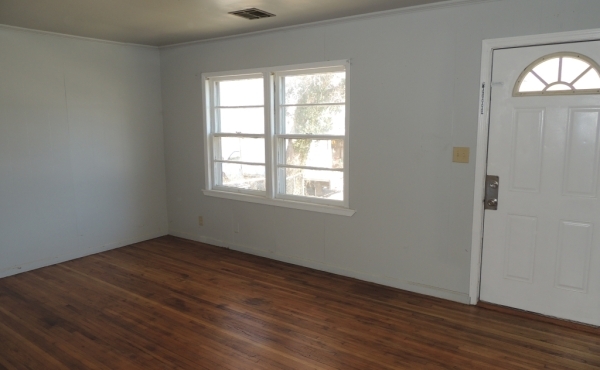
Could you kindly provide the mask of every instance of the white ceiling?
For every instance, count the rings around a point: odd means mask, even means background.
[[[113,41],[157,46],[161,46],[246,33],[374,12],[452,0],[0,0],[0,24]],[[275,17],[256,20],[248,20],[227,14],[228,12],[253,7],[258,8],[277,15]]]

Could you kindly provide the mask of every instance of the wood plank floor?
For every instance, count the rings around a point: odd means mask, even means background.
[[[428,297],[168,236],[6,278],[0,280],[0,369],[403,369],[600,369],[600,335],[594,333]]]

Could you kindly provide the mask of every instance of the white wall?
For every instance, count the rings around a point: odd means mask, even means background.
[[[461,6],[429,8],[425,10],[284,30],[256,35],[161,49],[162,90],[165,130],[169,233],[337,273],[464,302],[468,301],[474,178],[474,164],[477,128],[481,45],[483,39],[574,30],[599,27],[600,0],[502,0]],[[204,185],[201,90],[200,73],[330,60],[351,59],[350,144],[350,205],[358,211],[351,217],[339,216],[246,203],[202,196]],[[453,145],[471,147],[471,164],[456,164],[451,161]],[[198,226],[196,218],[204,216],[204,227]],[[233,223],[240,223],[240,233],[234,233]]]
[[[166,188],[160,82],[160,61],[157,49],[84,40],[0,27],[0,277],[161,235],[167,234]]]

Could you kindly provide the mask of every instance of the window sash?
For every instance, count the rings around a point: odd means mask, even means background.
[[[347,104],[344,102],[334,102],[332,103],[316,103],[296,104],[281,104],[280,102],[279,106],[283,108],[288,107],[302,107],[323,106],[344,106]]]
[[[264,108],[264,105],[249,105],[235,106],[219,105],[215,105],[214,108],[217,109],[224,109],[222,108],[229,109],[234,109],[253,108]]]
[[[348,75],[346,67],[332,67],[323,69],[309,70],[283,71],[275,73],[275,94],[274,98],[275,124],[275,132],[273,136],[275,144],[275,187],[276,193],[274,194],[275,198],[280,199],[309,202],[329,205],[342,203],[347,206],[348,192],[346,162],[342,168],[334,168],[286,164],[286,140],[300,139],[315,140],[343,140],[346,145],[347,140],[348,120],[347,113],[347,100],[348,86],[346,85],[345,97],[344,102],[312,103],[308,104],[285,104],[285,93],[286,95],[284,80],[286,76],[294,76],[329,73],[334,72],[346,72],[346,80]],[[308,134],[288,134],[285,127],[286,123],[285,110],[286,107],[318,107],[320,106],[343,106],[345,111],[346,118],[344,135]],[[343,201],[322,198],[287,194],[287,177],[281,172],[288,168],[293,169],[322,171],[341,172],[343,175]],[[347,159],[347,152],[344,144],[344,163]]]
[[[297,68],[289,68],[291,69],[284,68],[274,71],[274,75],[277,77],[292,76],[305,75],[318,74],[340,72],[347,72],[347,61],[341,62],[334,62],[337,64],[327,67],[308,67],[304,68],[301,66],[297,66]]]
[[[216,163],[228,163],[232,164],[251,165],[260,165],[264,166],[267,164],[263,162],[239,161],[237,160],[228,160],[218,159],[214,159],[213,162]]]
[[[320,170],[335,172],[344,172],[344,168],[335,168],[325,167],[305,166],[298,165],[284,164],[278,164],[277,167],[278,168],[303,169],[312,170],[322,171]]]
[[[299,139],[320,140],[345,140],[347,136],[341,135],[323,135],[303,134],[278,134],[273,136],[279,139]]]
[[[216,138],[219,137],[231,137],[236,138],[234,137],[241,138],[266,138],[266,135],[262,134],[256,134],[236,133],[215,133],[211,135]]]

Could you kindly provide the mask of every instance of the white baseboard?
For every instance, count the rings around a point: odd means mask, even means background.
[[[160,232],[152,233],[137,237],[132,238],[95,247],[87,248],[56,256],[40,260],[31,261],[27,262],[0,270],[0,278],[6,277],[28,271],[68,261],[109,250],[119,248],[127,245],[144,241],[166,235],[169,233],[160,231]]]
[[[262,250],[246,247],[207,237],[174,230],[170,230],[169,234],[175,236],[208,244],[226,248],[246,253],[280,261],[336,274],[391,287],[412,292],[444,299],[465,304],[470,304],[470,298],[468,294],[408,281],[404,281],[386,276],[376,276],[346,269],[335,266],[291,256],[284,255]]]

